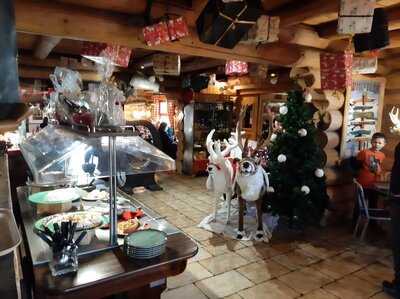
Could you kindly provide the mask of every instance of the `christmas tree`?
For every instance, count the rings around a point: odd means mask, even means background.
[[[274,192],[269,194],[265,201],[268,210],[277,215],[289,217],[290,223],[307,224],[318,224],[320,221],[328,201],[328,197],[326,192],[325,177],[323,170],[323,153],[316,141],[316,130],[313,120],[313,115],[312,104],[305,103],[302,93],[298,91],[294,91],[288,93],[288,99],[286,105],[280,107],[280,114],[277,120],[281,123],[282,128],[271,135],[271,142],[267,168],[268,168],[270,184],[273,188]]]

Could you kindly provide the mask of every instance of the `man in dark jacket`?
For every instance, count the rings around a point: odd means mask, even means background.
[[[394,297],[400,299],[400,142],[395,149],[395,160],[392,168],[391,175],[390,187],[391,205],[391,216],[392,238],[392,242],[393,256],[395,277],[392,282],[384,281],[383,284],[383,290]]]

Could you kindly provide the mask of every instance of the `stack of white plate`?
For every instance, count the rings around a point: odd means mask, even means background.
[[[126,236],[124,240],[124,251],[129,257],[137,259],[148,259],[153,258],[159,256],[165,252],[165,247],[167,239],[167,234],[159,230],[151,229],[143,230],[136,231]]]

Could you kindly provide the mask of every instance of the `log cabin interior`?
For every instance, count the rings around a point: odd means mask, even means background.
[[[387,212],[391,171],[399,138],[395,109],[400,106],[400,0],[263,0],[259,1],[241,0],[134,0],[3,0],[0,9],[3,43],[0,47],[0,62],[4,84],[0,84],[0,131],[2,138],[0,227],[7,227],[5,241],[0,241],[0,274],[8,279],[1,291],[9,298],[187,298],[271,298],[358,298],[390,298],[382,293],[381,281],[392,276],[389,227],[386,222],[378,226],[379,232],[366,233],[369,217],[360,236],[352,235],[358,215],[359,195],[354,164],[360,152],[370,148],[373,134],[382,131],[386,140],[373,187],[380,199],[373,206]],[[107,193],[101,223],[91,244],[74,247],[78,265],[65,277],[52,266],[56,261],[54,233],[46,236],[47,226],[57,215],[80,212],[100,202],[100,192]],[[230,152],[229,177],[224,183],[230,191],[218,191],[214,177],[221,167],[211,156],[221,154],[221,146],[227,150],[233,136],[237,143],[235,147],[258,161],[255,167],[270,177],[260,193],[265,220],[263,236],[240,229],[241,201],[247,202],[245,225],[258,219],[238,183],[244,156],[236,157]],[[130,257],[136,253],[128,237],[142,231],[163,234],[163,250],[157,258]],[[318,208],[317,225],[297,220],[314,216],[299,213],[304,207],[291,198],[285,205],[272,198],[289,198],[286,191],[317,207],[313,193],[325,194],[323,208]],[[86,195],[69,196],[50,212],[51,203],[35,202],[35,195],[81,186]],[[85,189],[76,180],[55,182],[60,171],[65,175],[76,163],[85,173]],[[79,74],[79,98],[64,84],[72,74]],[[296,150],[312,150],[302,163],[295,159],[296,149],[289,146],[295,147],[302,142],[313,144]],[[305,170],[312,167],[312,178],[321,189],[314,189],[303,171],[295,172],[304,165]],[[103,108],[118,96],[124,98],[116,103],[122,115],[112,114],[117,108]],[[109,171],[100,171],[100,152],[106,155]],[[99,64],[106,55],[108,67],[112,61],[113,74],[105,75],[104,63]],[[128,233],[118,233],[123,221],[126,226],[138,225]],[[45,178],[41,171],[53,176],[51,185],[37,180]],[[105,178],[104,189],[92,183],[100,177]],[[74,152],[77,143],[88,151]],[[120,197],[132,205],[120,207]],[[101,115],[106,115],[108,124],[101,123]],[[165,122],[170,131],[158,129]],[[317,155],[317,166],[309,166]]]

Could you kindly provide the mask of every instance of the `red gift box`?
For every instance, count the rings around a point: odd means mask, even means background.
[[[88,42],[84,42],[82,49],[82,56],[83,56],[98,63],[104,63],[102,58],[106,57],[110,59],[114,64],[123,67],[128,67],[132,50],[124,46],[114,45],[103,43]]]
[[[186,22],[183,17],[179,17],[179,18],[168,20],[168,28],[170,39],[171,41],[180,39],[189,35],[189,29]]]
[[[345,87],[351,87],[352,81],[352,71],[353,53],[349,51],[338,53],[321,53],[320,56],[321,85],[321,90],[342,90],[347,88]]]
[[[240,61],[236,60],[228,60],[226,61],[225,70],[225,74],[228,75],[240,75],[247,74],[248,72],[248,66],[247,62]]]
[[[162,21],[156,24],[144,27],[143,29],[143,33],[144,39],[147,45],[149,46],[153,46],[161,44],[161,43],[170,41],[170,39],[168,27],[167,23]]]

